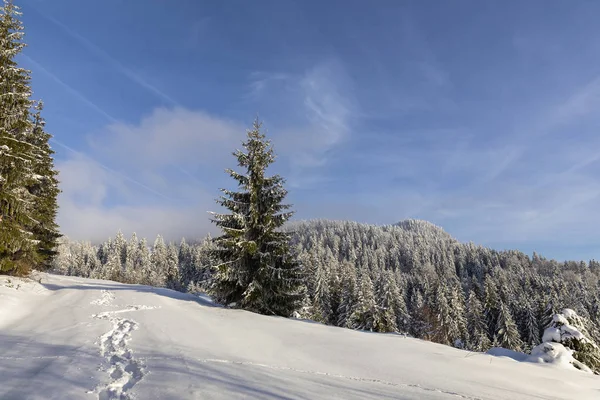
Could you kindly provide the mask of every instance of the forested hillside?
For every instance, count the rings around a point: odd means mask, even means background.
[[[295,223],[287,228],[293,232],[293,241],[305,271],[306,297],[297,317],[313,319],[331,325],[382,332],[404,332],[416,337],[476,351],[485,351],[494,345],[526,352],[541,342],[544,329],[552,324],[552,316],[564,308],[574,309],[581,317],[589,335],[595,342],[599,341],[600,302],[599,297],[600,264],[596,262],[559,262],[536,255],[530,257],[518,251],[497,251],[470,243],[460,243],[440,228],[424,221],[408,220],[393,226],[366,225],[353,222],[313,221]],[[198,243],[167,244],[159,236],[152,246],[134,236],[128,241],[120,234],[97,247],[88,243],[62,242],[55,264],[56,270],[66,274],[169,287],[179,290],[195,291],[210,288],[215,243],[209,237]]]

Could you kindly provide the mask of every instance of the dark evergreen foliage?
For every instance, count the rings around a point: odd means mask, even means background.
[[[50,135],[45,132],[45,122],[41,115],[42,103],[36,103],[31,99],[30,72],[18,66],[16,58],[25,46],[19,9],[10,1],[4,0],[0,9],[0,273],[25,274],[33,268],[40,269],[48,268],[55,253],[56,241],[59,237],[58,228],[55,222],[57,210],[58,183],[52,157],[53,153],[49,145]]]
[[[289,316],[298,309],[304,296],[300,289],[303,282],[302,269],[290,247],[290,234],[280,230],[293,214],[290,210],[290,206],[282,203],[288,193],[283,186],[285,180],[278,175],[266,176],[266,170],[276,159],[270,142],[261,131],[261,124],[256,120],[243,145],[245,151],[237,150],[234,154],[243,173],[227,170],[230,176],[237,182],[239,191],[222,189],[223,195],[217,200],[218,204],[228,210],[230,214],[215,214],[213,221],[224,233],[214,241],[217,243],[216,258],[221,262],[217,265],[211,292],[216,300],[225,304],[234,304],[238,307],[265,314]]]

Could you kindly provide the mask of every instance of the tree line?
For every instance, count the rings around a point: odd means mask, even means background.
[[[302,298],[293,315],[341,327],[379,332],[396,332],[473,351],[484,351],[497,346],[527,353],[541,343],[545,330],[553,325],[553,317],[566,307],[572,309],[579,315],[581,328],[594,343],[600,343],[600,262],[557,262],[534,254],[532,258],[519,251],[498,251],[470,243],[460,243],[440,228],[423,221],[410,220],[396,225],[384,226],[366,225],[353,222],[317,220],[290,224],[286,229],[291,238],[290,246],[304,270],[301,288]],[[62,242],[55,267],[65,274],[163,286],[190,292],[211,292],[218,273],[218,243],[210,237],[195,243],[166,244],[159,236],[151,248],[134,235],[128,242],[120,235],[98,246],[83,242]]]

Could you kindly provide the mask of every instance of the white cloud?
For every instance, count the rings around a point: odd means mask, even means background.
[[[71,159],[57,164],[60,174],[62,192],[59,199],[60,209],[58,220],[62,232],[71,238],[101,241],[121,230],[128,236],[133,232],[152,240],[158,233],[171,240],[176,240],[183,236],[194,238],[200,237],[211,230],[207,209],[215,208],[212,196],[196,186],[192,191],[195,202],[183,204],[168,202],[161,198],[159,202],[155,201],[157,197],[140,187],[131,185],[128,178],[105,169],[90,158],[76,155]],[[179,185],[189,186],[182,182],[177,182],[172,185],[175,191]]]
[[[596,112],[600,106],[600,77],[596,77],[580,87],[562,104],[560,105],[552,115],[551,121],[553,124],[557,124],[570,122],[577,118],[580,118]]]
[[[241,123],[205,113],[177,107],[173,109],[158,108],[135,124],[116,122],[99,131],[91,133],[88,139],[89,149],[85,155],[72,149],[71,158],[59,164],[63,192],[61,196],[59,222],[64,233],[71,238],[101,240],[116,233],[119,229],[128,234],[134,231],[139,235],[151,238],[160,233],[170,239],[177,239],[182,236],[200,237],[212,229],[207,211],[218,209],[213,199],[219,195],[218,187],[231,187],[235,183],[222,171],[226,167],[236,167],[231,152],[240,147],[252,120]],[[288,95],[287,100],[298,104],[302,118],[290,121],[284,119],[273,121],[273,130],[268,117],[265,126],[280,158],[277,164],[285,170],[290,183],[309,185],[318,179],[318,167],[325,163],[326,153],[348,136],[351,106],[340,85],[343,69],[334,63],[326,63],[286,83],[293,82],[294,91]],[[273,79],[262,78],[266,83],[288,79],[287,75],[279,75]],[[269,84],[255,86],[255,91],[270,90]]]
[[[234,147],[238,145],[245,134],[246,126],[239,123],[212,116],[200,111],[193,111],[181,108],[170,109],[158,108],[141,120],[139,124],[133,125],[122,123],[110,124],[105,131],[94,134],[90,139],[92,148],[117,164],[121,162],[130,164],[133,158],[138,165],[143,166],[188,165],[209,164],[221,156],[230,152]]]
[[[57,163],[60,172],[61,188],[59,222],[62,230],[67,236],[77,239],[102,240],[115,234],[119,229],[128,234],[135,231],[141,236],[153,237],[160,233],[170,239],[178,239],[182,236],[201,237],[211,229],[208,212],[217,208],[214,199],[218,194],[218,188],[223,185],[231,184],[222,170],[227,166],[233,166],[234,160],[230,153],[239,145],[245,133],[245,127],[237,123],[198,112],[178,108],[174,109],[157,109],[134,126],[118,122],[90,136],[90,149],[85,155],[72,149],[67,160]]]

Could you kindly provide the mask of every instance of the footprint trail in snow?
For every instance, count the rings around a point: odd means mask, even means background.
[[[145,365],[142,360],[134,358],[132,350],[129,346],[132,336],[132,332],[138,328],[138,324],[133,319],[117,317],[123,313],[134,312],[140,310],[148,310],[156,308],[152,306],[138,305],[132,305],[123,309],[112,311],[107,311],[92,315],[92,319],[109,320],[113,328],[100,337],[99,344],[101,353],[108,363],[108,367],[103,370],[110,376],[110,380],[106,385],[95,388],[99,400],[130,400],[132,396],[128,393],[146,374]],[[91,303],[97,305],[110,306],[115,297],[112,292],[103,290],[101,298]]]

